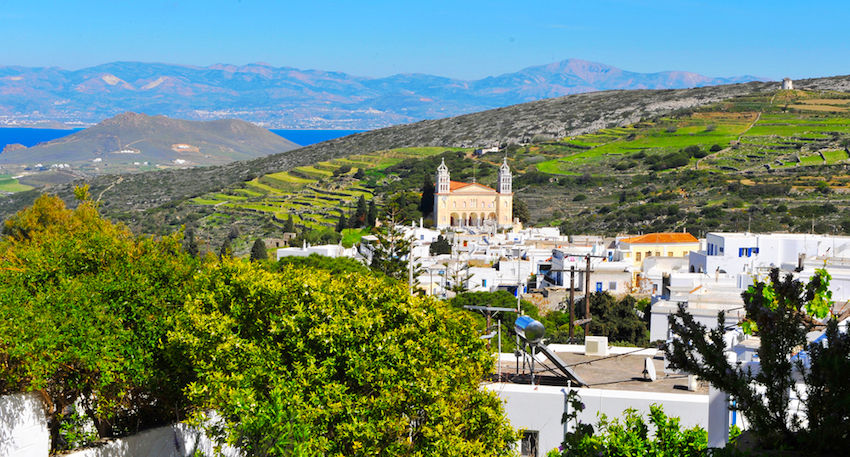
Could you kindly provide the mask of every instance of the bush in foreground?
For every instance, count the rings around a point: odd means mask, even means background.
[[[186,345],[199,380],[189,387],[189,395],[200,410],[213,409],[221,414],[227,426],[217,434],[249,454],[272,455],[509,455],[516,435],[508,425],[497,396],[479,388],[480,380],[492,370],[492,360],[467,317],[438,302],[409,296],[405,287],[393,280],[354,273],[338,275],[283,266],[277,275],[251,263],[225,260],[207,267],[197,276],[198,292],[187,301],[186,314],[172,335]]]
[[[137,238],[126,229],[101,218],[94,203],[87,199],[86,189],[79,189],[83,200],[76,209],[70,211],[58,197],[42,195],[30,207],[5,222],[0,250],[0,391],[40,391],[44,396],[54,452],[70,447],[72,441],[59,433],[72,418],[85,416],[95,424],[100,437],[136,431],[142,428],[181,417],[186,404],[183,389],[192,374],[167,337],[171,317],[182,309],[184,294],[189,289],[196,262],[182,251],[179,236],[160,239]]]

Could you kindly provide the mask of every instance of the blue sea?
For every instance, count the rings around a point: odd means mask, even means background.
[[[18,143],[30,147],[42,142],[46,142],[75,133],[82,129],[70,129],[66,130],[58,129],[16,128],[0,128],[0,152],[6,145]],[[305,146],[356,133],[363,132],[363,130],[285,130],[275,129],[270,131],[300,145]]]
[[[270,131],[283,137],[299,145],[306,146],[357,133],[364,132],[364,130],[284,130],[270,129]]]

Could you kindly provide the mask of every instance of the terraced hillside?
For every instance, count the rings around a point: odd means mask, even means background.
[[[850,102],[850,94],[839,92],[784,91],[738,97],[713,105],[588,134],[508,146],[502,152],[467,161],[466,168],[452,169],[454,176],[474,176],[477,167],[480,182],[488,183],[485,171],[506,156],[517,177],[518,197],[528,202],[534,222],[561,225],[565,231],[615,233],[648,230],[690,230],[696,233],[717,229],[732,230],[750,229],[842,232],[850,227],[842,215],[850,182],[846,172],[850,155],[850,116],[843,110]],[[322,182],[335,187],[331,174],[341,164],[354,164],[368,171],[371,178],[348,184],[369,191],[384,202],[399,190],[420,190],[422,171],[414,179],[386,172],[387,166],[377,166],[360,156],[299,168],[287,173],[266,176],[248,184],[249,189],[272,179],[292,187],[292,181],[310,179],[310,192]],[[320,205],[293,208],[281,205],[274,209],[278,220],[292,210],[308,229],[334,225],[341,208],[347,208],[354,195],[318,212],[316,217],[304,217]]]
[[[162,170],[123,176],[119,183],[118,176],[106,175],[84,180],[91,186],[94,196],[109,188],[108,195],[103,195],[111,204],[105,210],[108,215],[127,211],[138,212],[187,200],[258,176],[285,171],[323,161],[396,148],[421,147],[469,147],[528,142],[538,138],[550,138],[579,135],[605,128],[629,125],[638,121],[668,114],[678,110],[702,106],[740,95],[777,90],[778,83],[754,83],[679,90],[606,91],[565,96],[455,117],[395,126],[349,136],[270,156],[213,167],[182,170]],[[38,191],[0,198],[0,217],[6,217],[33,201]],[[68,202],[73,203],[73,183],[54,187],[50,189]],[[809,82],[820,86],[845,84],[844,78],[828,78]]]
[[[850,180],[845,162],[848,137],[847,93],[830,89],[850,90],[849,77],[794,82],[797,87],[812,87],[817,91],[777,91],[777,85],[761,83],[680,91],[643,91],[596,93],[565,97],[449,119],[425,122],[355,135],[266,158],[209,169],[127,176],[123,182],[92,180],[94,196],[115,183],[103,196],[104,212],[142,231],[157,231],[189,222],[200,226],[213,245],[227,227],[251,228],[251,234],[279,234],[282,220],[291,214],[304,231],[331,226],[360,194],[383,203],[403,190],[418,191],[427,173],[411,159],[427,160],[456,146],[468,155],[471,146],[495,144],[506,146],[498,155],[468,160],[452,171],[453,180],[479,176],[485,183],[488,166],[506,156],[516,174],[515,191],[529,206],[532,222],[560,224],[565,232],[617,233],[650,230],[687,230],[695,232],[733,229],[843,231],[850,223],[843,223],[844,189]],[[17,196],[0,202],[6,212],[27,199]],[[362,169],[366,176],[353,178]]]
[[[367,187],[367,183],[354,178],[359,170],[370,170],[378,172],[405,159],[427,157],[448,150],[444,148],[404,148],[395,150],[381,151],[318,163],[310,166],[297,167],[289,171],[269,174],[246,182],[245,186],[193,199],[194,203],[268,214],[280,221],[293,214],[295,224],[313,227],[335,223],[342,212],[362,196],[368,200],[373,197],[374,188]]]

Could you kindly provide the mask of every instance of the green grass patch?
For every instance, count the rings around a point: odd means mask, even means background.
[[[232,201],[242,201],[248,198],[244,196],[237,196],[220,193],[215,193],[208,196],[209,199],[223,200]]]
[[[30,186],[19,183],[17,179],[13,179],[8,175],[2,175],[6,178],[0,179],[0,191],[11,192],[21,192],[30,190],[34,188]]]
[[[812,165],[822,165],[825,161],[818,155],[812,155],[814,156],[801,157],[800,160],[801,165],[811,166]]]
[[[248,195],[246,196],[255,197],[260,197],[264,195],[263,193],[259,192],[249,189],[234,189],[234,192],[242,193]]]
[[[216,200],[200,198],[199,196],[199,198],[195,198],[191,200],[194,203],[202,205],[214,205],[225,202],[227,200]]]
[[[267,184],[261,182],[255,181],[248,181],[246,184],[251,187],[260,191],[265,194],[280,194],[281,190]]]
[[[343,236],[341,241],[344,247],[348,248],[361,241],[362,236],[370,234],[368,229],[345,229],[341,232]]]
[[[298,167],[293,170],[298,175],[305,176],[311,179],[320,180],[328,178],[332,176],[332,172],[325,170],[320,170],[312,166],[306,166],[304,167]]]
[[[848,160],[848,154],[843,150],[833,150],[831,151],[822,151],[822,153],[826,159],[826,163],[831,164],[837,163],[844,160]]]

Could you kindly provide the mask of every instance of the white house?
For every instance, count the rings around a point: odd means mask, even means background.
[[[354,257],[354,249],[347,250],[340,245],[327,245],[311,246],[305,243],[302,247],[293,247],[281,248],[276,250],[276,260],[278,261],[284,257],[293,256],[306,257],[312,254],[316,254],[328,257],[336,258],[337,257]]]

